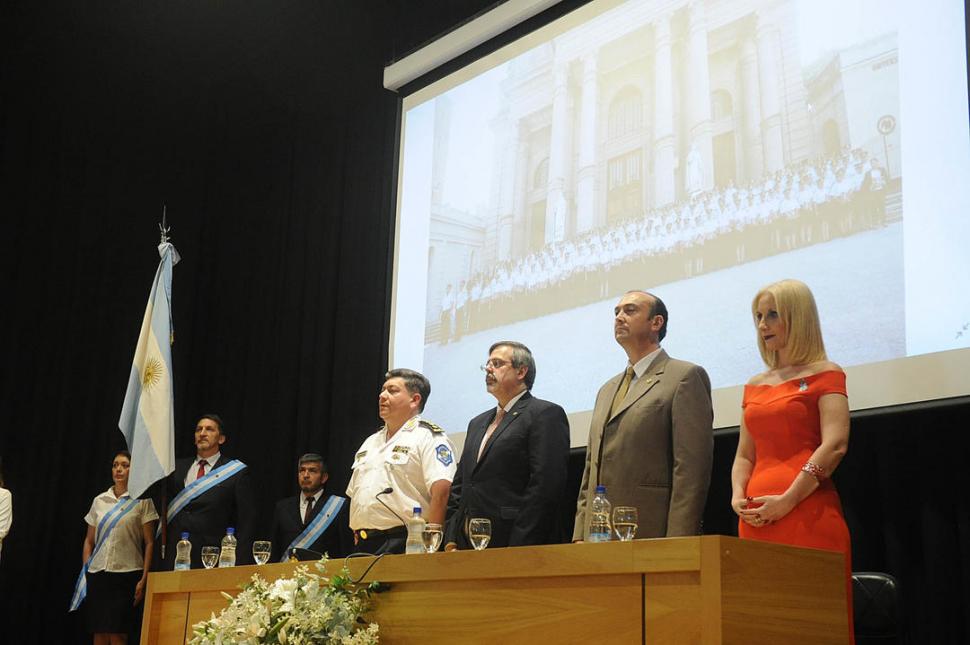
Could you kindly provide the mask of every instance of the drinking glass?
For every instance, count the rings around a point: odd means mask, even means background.
[[[205,568],[208,569],[215,567],[218,561],[219,557],[220,548],[216,546],[203,546],[201,550],[201,556],[202,562]]]
[[[620,541],[629,541],[633,539],[636,534],[638,526],[638,512],[635,507],[621,506],[616,506],[613,511],[613,527]]]
[[[491,536],[491,521],[487,518],[472,518],[469,522],[468,532],[470,540],[474,549],[479,551],[486,548]]]
[[[252,549],[254,559],[257,565],[262,565],[269,561],[271,551],[271,541],[254,541]]]
[[[441,524],[435,523],[427,523],[422,534],[425,548],[428,553],[433,553],[437,551],[440,545],[442,538],[442,528]]]

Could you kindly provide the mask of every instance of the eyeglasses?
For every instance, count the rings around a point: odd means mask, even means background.
[[[490,367],[494,370],[497,370],[506,365],[512,364],[512,361],[507,361],[500,359],[493,359],[486,361],[487,362],[479,367],[483,372],[487,372]]]

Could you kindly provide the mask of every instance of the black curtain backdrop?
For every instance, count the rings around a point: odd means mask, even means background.
[[[116,427],[136,339],[157,261],[157,222],[166,203],[174,242],[182,256],[174,277],[177,456],[192,454],[191,432],[199,413],[213,410],[225,417],[229,438],[225,451],[248,462],[258,483],[264,518],[277,498],[294,493],[295,458],[310,449],[329,457],[333,491],[344,489],[354,449],[378,425],[375,400],[385,366],[398,99],[381,87],[382,66],[497,2],[489,1],[377,0],[206,2],[63,2],[12,0],[0,6],[0,240],[2,370],[0,374],[0,454],[16,512],[0,565],[0,643],[88,643],[77,617],[65,612],[79,566],[85,514],[93,496],[108,487],[111,452],[124,444]],[[855,420],[850,453],[838,475],[853,535],[856,567],[889,571],[900,576],[914,643],[970,641],[970,532],[967,503],[967,404],[933,411],[882,414]],[[736,435],[718,436],[715,476],[705,524],[709,532],[733,533],[728,476]]]

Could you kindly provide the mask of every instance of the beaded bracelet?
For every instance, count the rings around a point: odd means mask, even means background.
[[[826,471],[820,466],[812,461],[808,461],[802,466],[801,471],[808,473],[820,482],[826,478]]]

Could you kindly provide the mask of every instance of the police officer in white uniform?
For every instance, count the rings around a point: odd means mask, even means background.
[[[379,398],[379,412],[386,425],[365,440],[355,456],[352,475],[346,493],[351,498],[350,525],[353,530],[357,552],[376,553],[404,553],[406,533],[402,520],[410,516],[414,507],[421,507],[425,521],[443,524],[452,481],[456,468],[453,446],[440,427],[420,417],[430,393],[430,383],[424,375],[410,369],[395,369],[387,372]]]

